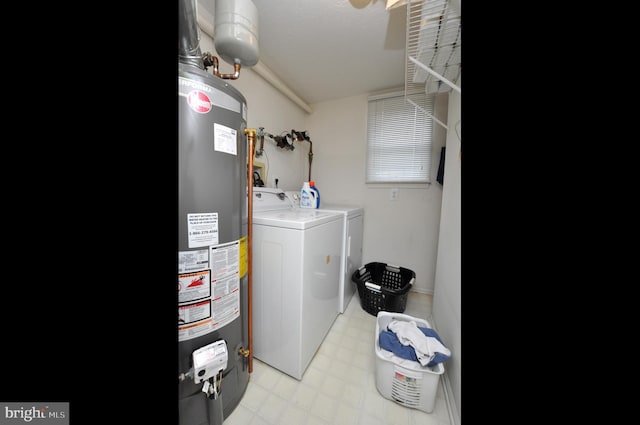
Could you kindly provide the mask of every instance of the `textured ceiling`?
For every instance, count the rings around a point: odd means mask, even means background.
[[[275,73],[292,90],[308,104],[391,88],[404,87],[405,70],[406,6],[385,11],[386,0],[252,0],[258,11],[258,40],[260,61]],[[198,8],[205,8],[211,16],[215,16],[215,0],[198,0]]]

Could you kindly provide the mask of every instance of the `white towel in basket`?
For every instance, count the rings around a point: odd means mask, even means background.
[[[413,346],[418,360],[421,365],[425,366],[435,357],[436,353],[441,353],[446,356],[451,356],[450,350],[433,337],[427,337],[423,332],[419,330],[415,321],[407,321],[393,320],[387,325],[387,329],[395,333],[400,343],[406,346]]]

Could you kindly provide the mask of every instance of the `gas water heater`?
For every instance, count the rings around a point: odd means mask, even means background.
[[[223,79],[236,79],[241,65],[254,65],[257,61],[257,12],[251,0],[216,0],[216,18],[226,19],[225,26],[236,20],[243,22],[234,34],[247,34],[231,41],[226,37],[223,59],[234,62],[235,75],[220,75],[215,59],[213,74],[207,71],[211,57],[200,52],[196,0],[179,0],[178,125],[178,233],[177,272],[179,425],[220,425],[238,405],[248,385],[250,368],[250,309],[249,291],[247,170],[248,148],[245,132],[247,121],[247,104],[244,96]]]

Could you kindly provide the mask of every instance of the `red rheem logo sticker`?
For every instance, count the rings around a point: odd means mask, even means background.
[[[197,90],[193,90],[188,94],[187,98],[187,102],[191,108],[196,112],[201,113],[207,113],[212,109],[210,98],[206,94],[202,92]]]

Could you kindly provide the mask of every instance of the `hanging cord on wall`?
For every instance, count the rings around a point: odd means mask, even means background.
[[[265,185],[264,182],[261,178],[260,173],[257,171],[253,171],[253,186],[262,187],[266,186]]]
[[[264,165],[265,165],[264,172],[262,178],[264,181],[268,181],[269,163],[269,159],[266,151],[264,151],[264,156],[265,160]]]
[[[311,166],[313,158],[313,153],[312,144],[311,140],[308,140],[308,141],[310,145],[310,150],[308,155],[309,161],[309,171],[308,178],[310,182],[311,180]]]
[[[308,156],[309,164],[309,168],[308,181],[311,181],[311,167],[313,158],[313,154],[312,141],[311,141],[307,131],[299,132],[293,129],[291,131],[292,136],[296,141],[300,142],[304,141],[308,141],[310,145],[310,150]]]

